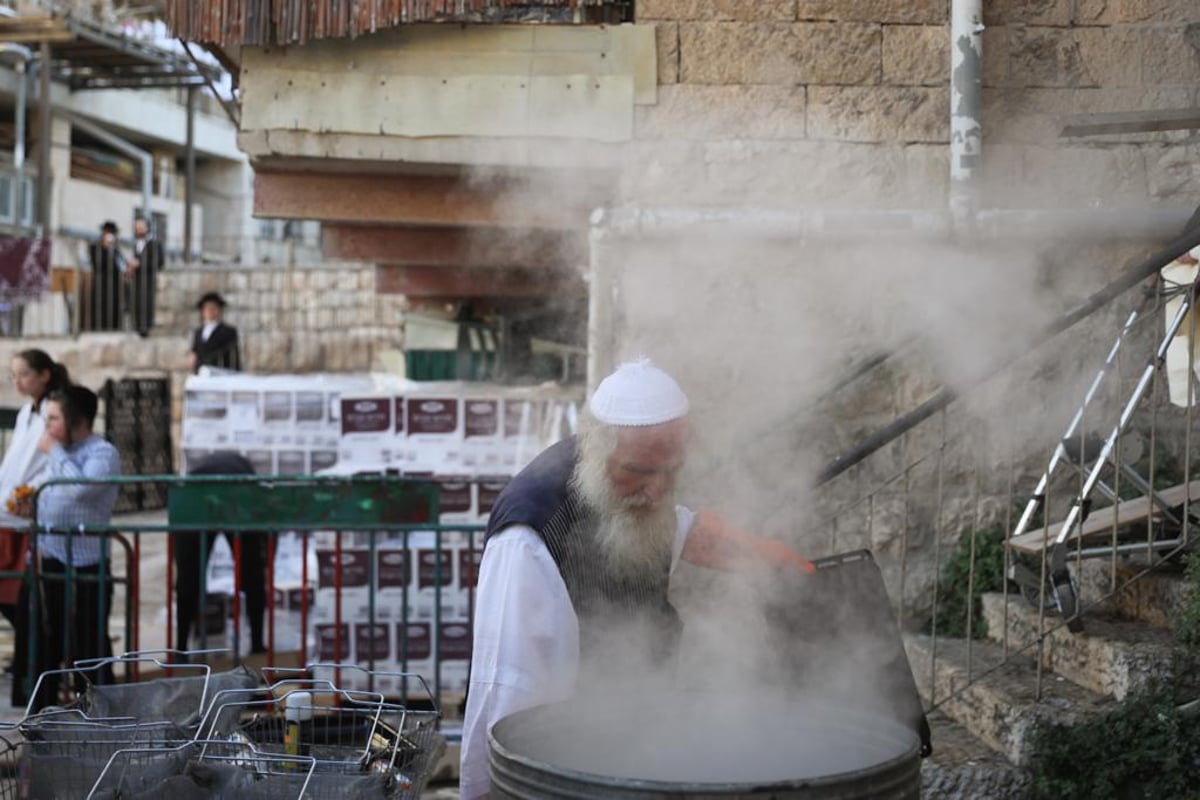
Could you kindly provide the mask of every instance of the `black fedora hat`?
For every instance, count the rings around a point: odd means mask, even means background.
[[[225,300],[218,292],[206,292],[199,300],[196,305],[196,307],[199,311],[206,303],[216,303],[220,308],[224,309],[227,305]]]

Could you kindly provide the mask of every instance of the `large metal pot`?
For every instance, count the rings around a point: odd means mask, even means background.
[[[531,800],[546,798],[739,798],[748,797],[901,800],[920,797],[920,741],[913,729],[878,715],[849,711],[817,702],[769,693],[711,696],[682,692],[625,702],[591,702],[579,700],[533,708],[510,715],[494,726],[489,737],[492,797]]]

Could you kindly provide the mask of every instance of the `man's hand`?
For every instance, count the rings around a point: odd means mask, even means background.
[[[770,539],[759,539],[756,547],[760,558],[766,563],[775,565],[785,568],[798,570],[808,574],[815,574],[817,570],[815,565],[782,541]]]
[[[785,543],[781,541],[758,536],[737,529],[715,512],[708,510],[700,510],[686,541],[681,557],[689,563],[699,566],[728,571],[737,571],[770,565],[811,574],[816,572],[815,566]]]
[[[47,454],[59,443],[49,433],[43,432],[37,444],[37,450],[43,454]]]
[[[188,369],[193,371],[196,369],[197,361],[196,353],[194,351],[190,351],[187,356],[187,361]]]

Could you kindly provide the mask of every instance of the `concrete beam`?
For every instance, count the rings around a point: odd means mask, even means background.
[[[456,177],[373,174],[285,173],[255,173],[254,212],[256,216],[289,219],[313,219],[325,222],[399,224],[426,226],[494,226],[512,228],[585,229],[592,209],[603,204],[603,198],[564,197],[564,190],[547,183],[505,179],[475,181]]]
[[[561,298],[569,294],[583,295],[586,290],[582,280],[569,273],[540,270],[506,270],[387,265],[378,265],[376,286],[379,294],[402,294],[414,299],[444,298],[449,299],[514,298]]]
[[[452,227],[392,227],[333,224],[323,227],[323,252],[327,258],[410,266],[547,269],[583,265],[587,258],[586,233],[545,230]]]

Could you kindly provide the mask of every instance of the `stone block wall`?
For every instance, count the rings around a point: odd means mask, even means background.
[[[744,205],[943,208],[948,180],[949,99],[949,0],[770,0],[639,0],[637,21],[657,25],[659,103],[637,109],[635,154],[645,168],[628,170],[624,199],[635,204],[727,204],[731,195]],[[1183,108],[1194,105],[1200,80],[1200,7],[1189,0],[988,0],[984,4],[984,206],[1195,205],[1200,199],[1196,178],[1199,151],[1187,132],[1068,140],[1059,137],[1065,114]]]
[[[194,304],[204,292],[217,291],[228,301],[225,319],[238,328],[243,344],[244,368],[248,371],[269,373],[329,371],[334,372],[364,372],[378,367],[380,352],[402,347],[405,301],[402,296],[376,294],[375,265],[346,263],[311,267],[200,267],[168,270],[161,275],[158,302],[158,320],[161,330],[179,336],[185,355],[190,336],[199,320]]]
[[[349,263],[294,268],[266,266],[170,268],[160,275],[156,329],[145,340],[131,333],[88,333],[76,337],[0,338],[0,367],[6,370],[13,355],[26,348],[41,348],[68,367],[75,381],[98,391],[106,380],[143,375],[170,376],[173,393],[173,437],[178,444],[183,386],[189,373],[186,364],[192,332],[200,321],[194,305],[203,292],[218,291],[229,302],[225,319],[240,330],[244,371],[264,373],[363,372],[385,369],[382,354],[403,348],[405,297],[375,294],[375,266]],[[17,406],[21,401],[8,381],[0,382],[0,405]]]

